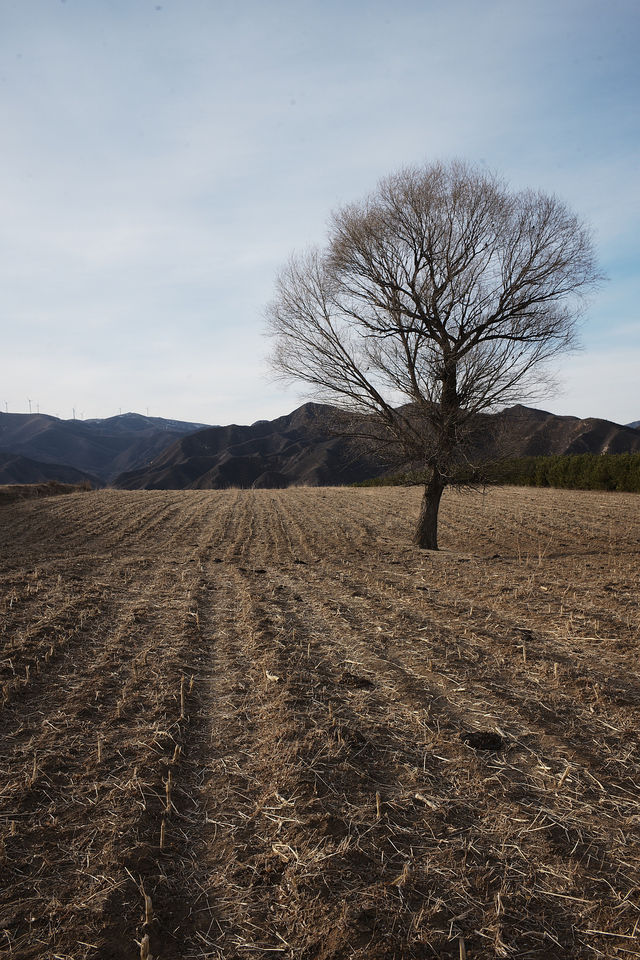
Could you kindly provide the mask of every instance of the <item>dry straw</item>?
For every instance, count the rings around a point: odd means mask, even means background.
[[[105,602],[113,613],[68,650],[67,611],[53,596],[40,597],[28,616],[57,616],[23,653],[9,649],[0,678],[11,685],[3,797],[8,865],[17,871],[0,894],[0,913],[28,889],[33,899],[12,951],[45,955],[81,939],[99,943],[99,911],[48,913],[44,893],[58,898],[74,885],[83,904],[110,892],[103,878],[119,876],[122,850],[151,833],[156,862],[139,866],[155,889],[177,899],[167,920],[178,941],[205,955],[293,956],[322,948],[323,924],[347,902],[375,917],[364,953],[490,956],[638,956],[640,863],[636,838],[639,771],[634,743],[638,681],[633,668],[637,635],[637,538],[620,512],[620,551],[600,561],[595,538],[573,562],[575,523],[557,559],[548,550],[543,568],[548,593],[517,564],[510,501],[520,507],[538,494],[495,491],[499,562],[423,556],[405,543],[415,502],[406,490],[370,493],[386,504],[383,551],[375,546],[377,515],[362,492],[340,491],[340,524],[305,491],[278,492],[278,503],[302,503],[298,554],[325,558],[323,564],[298,569],[266,509],[248,529],[252,510],[263,508],[249,491],[223,537],[225,510],[213,511],[207,531],[238,561],[216,569],[216,592],[202,607],[202,625],[219,621],[220,630],[204,630],[196,651],[191,632],[179,635],[186,607],[161,559],[149,566],[150,543],[129,534],[126,561],[103,557],[105,526],[80,591],[94,589],[91,577],[127,569],[130,581],[111,575]],[[159,904],[139,898],[114,922],[130,932],[138,922],[140,958],[150,960]],[[469,537],[469,550],[485,557],[487,530],[450,494],[447,538]],[[99,735],[82,717],[97,693],[122,720]],[[461,733],[504,729],[503,751],[477,750],[461,742]],[[69,856],[59,840],[71,796],[83,803]],[[25,669],[40,654],[48,684],[44,697],[23,689]],[[286,908],[276,934],[269,909],[278,884],[287,884]],[[523,622],[532,632],[525,669],[512,638]],[[372,684],[360,687],[342,668],[345,656],[355,659]],[[151,626],[140,635],[126,615],[134,603]],[[193,669],[199,675],[198,708],[186,710]],[[173,495],[158,494],[158,503],[176,505],[176,529],[189,529]],[[176,725],[176,678],[190,734]],[[197,492],[203,503],[222,503],[236,494]],[[595,622],[607,610],[610,640],[597,636]],[[56,750],[63,754],[67,778],[53,775]],[[90,869],[77,873],[79,852],[91,849]],[[122,785],[118,750],[134,777]],[[283,682],[258,680],[266,664]],[[52,635],[59,636],[52,662],[44,666]],[[365,508],[372,532],[365,544],[362,525]],[[134,656],[142,668],[137,687],[131,673]],[[124,494],[108,499],[125,512]],[[96,768],[96,746],[101,742],[103,767]],[[26,607],[19,601],[10,616],[20,618]],[[146,561],[134,569],[129,550]],[[431,591],[414,592],[421,576]],[[575,594],[562,596],[570,576]],[[284,588],[271,598],[275,577]],[[248,872],[268,882],[247,883]],[[173,772],[181,790],[173,800]],[[258,576],[248,564],[269,569]],[[24,785],[39,780],[27,797]]]
[[[154,917],[153,905],[151,896],[145,893],[144,892],[145,912],[145,925],[149,925],[152,921]]]
[[[167,778],[165,786],[166,798],[166,814],[170,813],[172,804],[171,798],[172,788],[172,778],[171,769],[169,769]]]

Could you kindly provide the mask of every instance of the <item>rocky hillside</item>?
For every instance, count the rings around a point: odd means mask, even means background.
[[[308,403],[290,414],[272,421],[259,421],[250,426],[213,427],[179,439],[146,467],[124,473],[117,478],[116,485],[127,489],[222,488],[231,486],[252,487],[283,487],[295,484],[323,485],[346,484],[380,475],[391,469],[370,446],[335,434],[336,412],[331,406]],[[640,452],[640,432],[605,420],[564,417],[522,406],[515,406],[487,419],[487,452],[495,456],[501,452],[512,457],[545,454]]]
[[[559,416],[543,411],[517,405],[496,415],[495,420],[505,424],[501,434],[509,436],[509,446],[513,446],[513,456],[531,456],[561,454],[614,454],[640,451],[640,432],[631,427],[596,418],[581,419],[569,416]]]
[[[292,484],[324,485],[347,484],[379,474],[385,468],[379,457],[355,441],[335,434],[336,411],[330,406],[308,403],[289,414],[272,421],[259,421],[249,426],[232,425],[206,429],[176,441],[146,468],[126,473],[117,478],[116,485],[127,489],[222,488],[231,486],[252,487],[285,487]]]

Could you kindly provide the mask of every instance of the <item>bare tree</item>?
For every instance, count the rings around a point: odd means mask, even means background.
[[[479,447],[474,438],[482,415],[515,402],[535,398],[545,382],[547,361],[575,346],[575,327],[587,294],[599,280],[592,241],[587,230],[558,198],[533,191],[513,192],[498,177],[462,162],[406,169],[381,181],[366,200],[345,207],[333,215],[326,247],[293,257],[278,276],[276,297],[268,309],[269,330],[274,339],[272,366],[286,378],[311,385],[315,395],[344,408],[369,414],[379,443],[394,447],[426,472],[427,479],[415,540],[420,547],[437,549],[437,517],[444,487],[468,477]]]

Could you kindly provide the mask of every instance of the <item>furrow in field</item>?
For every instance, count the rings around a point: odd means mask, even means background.
[[[12,894],[18,902],[30,892],[31,871],[24,869],[28,863],[43,858],[38,874],[39,919],[45,926],[63,919],[74,903],[88,899],[99,905],[102,884],[91,878],[90,863],[96,842],[101,855],[113,840],[110,819],[114,796],[122,791],[135,811],[138,775],[133,770],[135,759],[145,760],[134,731],[147,708],[148,695],[142,684],[142,673],[148,674],[144,686],[148,688],[149,672],[145,661],[136,659],[145,648],[140,626],[148,616],[149,600],[157,594],[158,576],[150,577],[147,590],[138,580],[135,600],[130,597],[110,604],[104,612],[108,630],[93,622],[72,649],[64,652],[56,664],[55,681],[34,685],[4,714],[3,763],[6,778],[3,793],[3,821],[13,824],[11,836]],[[15,940],[19,943],[27,921],[22,906],[10,925]],[[51,858],[40,852],[44,824],[52,824],[54,847],[44,846]],[[135,728],[121,735],[128,714]],[[65,891],[63,907],[55,908],[61,890]],[[46,713],[43,721],[42,696],[46,688]],[[79,816],[85,825],[78,833],[75,825]],[[29,921],[29,936],[33,934],[33,922]],[[146,716],[142,729],[148,734]]]
[[[219,649],[214,675],[225,679],[216,687],[214,725],[222,753],[208,789],[217,800],[211,813],[210,872],[216,882],[203,880],[208,903],[217,904],[207,946],[227,957],[284,943],[292,956],[317,956],[321,941],[301,935],[298,911],[304,909],[311,930],[332,929],[335,949],[364,957],[376,924],[385,925],[393,914],[401,943],[418,939],[416,926],[455,923],[457,903],[487,896],[487,887],[510,899],[512,914],[521,910],[522,930],[513,916],[501,922],[491,909],[474,917],[479,931],[500,931],[530,948],[529,910],[543,917],[553,902],[536,871],[563,869],[567,843],[571,843],[585,859],[584,872],[565,888],[578,895],[595,858],[608,877],[626,880],[598,836],[592,836],[569,818],[563,798],[557,799],[525,762],[520,770],[514,757],[484,760],[459,742],[446,723],[442,687],[397,688],[397,677],[355,644],[343,624],[308,615],[300,580],[290,587],[258,571],[230,570],[228,575],[235,594],[227,609],[234,615]],[[464,889],[446,879],[458,854],[467,864]],[[596,892],[608,908],[612,899],[604,885]],[[532,836],[523,841],[521,823],[528,823]],[[458,722],[464,706],[449,713]]]
[[[453,699],[459,706],[458,731],[465,732],[465,724],[476,714],[476,727],[483,718],[508,729],[511,735],[543,754],[554,744],[558,769],[567,763],[562,758],[571,755],[579,762],[596,771],[607,785],[610,776],[608,768],[633,747],[633,707],[618,707],[617,722],[623,725],[608,729],[606,706],[598,702],[599,692],[591,690],[587,678],[564,667],[557,680],[550,662],[534,663],[535,643],[528,643],[530,662],[523,662],[522,637],[513,623],[506,642],[483,624],[479,634],[460,616],[457,630],[397,594],[389,600],[363,595],[363,585],[341,571],[333,578],[312,568],[306,571],[304,586],[299,579],[292,579],[292,589],[305,596],[312,607],[308,616],[317,624],[327,622],[342,630],[342,646],[371,658],[373,669],[415,689],[425,682],[458,692]],[[325,591],[327,582],[332,583],[329,596]]]
[[[255,521],[255,500],[251,491],[239,490],[233,500],[224,539],[221,543],[221,559],[229,561],[235,561],[244,559],[252,546],[251,539]]]
[[[203,783],[209,765],[212,652],[216,638],[205,626],[204,610],[208,603],[207,597],[224,567],[216,562],[220,543],[235,501],[234,495],[206,496],[189,501],[203,521],[198,529],[191,523],[185,507],[183,543],[175,541],[168,554],[187,568],[185,602],[181,611],[182,624],[158,624],[151,634],[154,639],[153,685],[165,692],[164,718],[156,722],[157,737],[164,738],[173,753],[154,758],[155,778],[147,783],[146,807],[132,832],[136,842],[131,849],[120,849],[119,864],[129,878],[114,890],[103,907],[102,933],[97,957],[102,960],[114,957],[114,944],[123,951],[148,935],[152,954],[170,960],[184,957],[186,941],[200,941],[200,930],[209,928],[211,918],[200,880],[205,847],[206,801]],[[153,912],[144,911],[144,896],[149,896]],[[152,654],[147,652],[144,663],[150,663]],[[170,784],[171,800],[166,791]]]
[[[422,960],[426,956],[458,956],[462,935],[468,957],[628,956],[638,942],[640,853],[635,837],[640,780],[635,717],[640,690],[635,679],[638,543],[628,514],[637,501],[615,496],[506,490],[475,499],[447,493],[442,508],[442,553],[434,558],[410,545],[421,491],[381,488],[354,490],[100,492],[12,505],[0,534],[0,636],[6,653],[0,669],[30,670],[5,704],[0,752],[8,775],[0,786],[1,934],[14,960],[46,955],[98,960],[137,955],[146,936],[152,956],[169,960],[280,955],[298,960]],[[51,635],[59,639],[55,654],[40,664]],[[499,733],[498,746],[467,736]]]
[[[188,740],[189,718],[180,719],[180,679],[203,657],[194,629],[197,622],[196,594],[202,567],[201,556],[187,543],[177,547],[172,559],[184,569],[178,577],[171,559],[124,570],[115,563],[101,574],[113,586],[102,623],[92,623],[72,651],[67,651],[56,664],[55,680],[32,691],[6,713],[3,747],[7,777],[2,797],[5,846],[11,876],[5,921],[7,940],[21,956],[39,956],[43,943],[74,956],[96,955],[88,945],[95,939],[95,923],[109,931],[101,956],[130,951],[141,928],[141,894],[128,874],[143,878],[163,915],[163,884],[174,869],[173,853],[180,857],[184,819],[190,817],[190,800],[184,799],[179,774],[183,760],[174,751]],[[168,772],[174,771],[175,792],[167,819],[165,848],[158,854]],[[188,529],[191,515],[184,511],[184,526]],[[46,689],[46,710],[42,710],[42,693]]]
[[[263,573],[228,566],[218,579],[218,590],[201,622],[215,631],[211,685],[211,752],[206,790],[209,798],[207,852],[201,880],[207,911],[200,934],[202,951],[226,957],[244,956],[247,951],[277,950],[290,957],[316,957],[330,928],[334,948],[351,949],[353,957],[364,955],[377,919],[401,916],[403,927],[415,924],[414,907],[425,903],[425,892],[404,899],[395,882],[410,857],[421,858],[423,806],[405,795],[397,802],[395,782],[407,763],[423,763],[423,750],[406,749],[415,736],[415,718],[407,719],[411,740],[399,736],[397,716],[376,718],[376,708],[369,704],[363,716],[350,701],[350,682],[330,651],[319,650],[303,626],[289,623],[291,600],[273,595]],[[409,822],[418,821],[421,829],[411,829]]]
[[[530,609],[528,599],[533,594],[551,591],[543,584],[544,575],[523,577],[517,569],[500,567],[489,579],[485,566],[474,562],[461,574],[456,572],[457,563],[419,558],[419,562],[409,555],[405,563],[385,567],[382,576],[375,564],[342,566],[334,570],[333,583],[339,583],[347,598],[356,597],[364,603],[370,602],[390,612],[403,610],[424,620],[423,631],[432,631],[442,653],[447,649],[452,656],[456,647],[464,646],[473,661],[488,650],[500,662],[526,660],[529,678],[538,671],[538,680],[547,683],[556,663],[563,671],[565,683],[598,672],[600,693],[615,696],[626,687],[635,655],[634,632],[620,618],[615,621],[616,644],[607,643],[604,654],[598,637],[592,637],[587,645],[571,632],[585,629],[584,607],[575,596],[564,596],[561,614],[553,616],[547,611],[539,615]],[[503,600],[502,589],[516,594]],[[509,582],[509,588],[499,585]]]
[[[629,589],[624,593],[619,588],[615,591],[624,602],[621,615],[611,616],[602,612],[602,600],[587,571],[557,598],[558,571],[548,562],[531,567],[515,565],[506,560],[491,564],[468,557],[454,558],[457,562],[436,562],[419,551],[403,546],[399,535],[394,550],[387,549],[384,558],[377,554],[374,537],[368,556],[353,564],[353,546],[344,551],[345,536],[342,530],[340,540],[342,548],[327,552],[327,562],[342,562],[341,578],[353,575],[355,590],[364,586],[364,597],[375,591],[393,603],[398,600],[431,609],[438,620],[481,631],[487,622],[494,633],[504,627],[507,643],[512,646],[513,628],[543,633],[546,641],[555,642],[557,649],[552,662],[572,664],[572,649],[585,633],[618,637],[618,656],[609,644],[607,655],[611,668],[616,661],[621,672],[629,670],[629,642],[637,641],[637,620],[633,616],[633,598]],[[582,658],[592,656],[595,664],[600,665],[602,656],[597,637],[587,646],[580,644]],[[307,513],[305,519],[311,540],[322,541],[317,514]],[[459,564],[465,558],[470,568]],[[412,593],[421,591],[414,602]]]

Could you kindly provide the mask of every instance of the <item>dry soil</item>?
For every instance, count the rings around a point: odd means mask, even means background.
[[[299,489],[283,491],[97,492],[9,504],[0,508],[0,955],[15,958],[289,958],[317,960],[448,957],[581,958],[640,957],[639,571],[638,496],[508,488],[467,496],[450,493],[443,498],[440,553],[423,553],[410,544],[420,491],[399,489]]]

